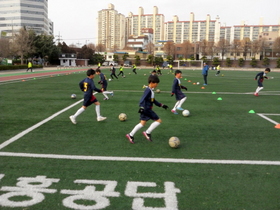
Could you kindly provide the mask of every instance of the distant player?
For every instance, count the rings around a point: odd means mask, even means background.
[[[173,73],[173,65],[171,64],[169,64],[169,68],[171,73]]]
[[[270,68],[266,68],[265,71],[259,73],[255,76],[255,80],[257,80],[258,84],[258,86],[254,94],[256,96],[258,96],[259,91],[263,89],[264,88],[263,85],[264,78],[268,79],[268,77],[266,75],[271,71]]]
[[[209,67],[206,62],[205,64],[204,62],[203,70],[202,68],[202,73],[204,81],[204,84],[202,85],[207,85],[208,83],[207,84],[207,79]]]
[[[110,69],[111,73],[110,76],[113,80],[115,78],[113,78],[114,76],[117,80],[118,78],[116,75],[116,70],[113,64],[110,64],[111,68]]]
[[[145,126],[147,121],[151,119],[152,120],[154,121],[149,127],[147,130],[142,132],[146,139],[150,141],[152,141],[152,139],[151,134],[154,129],[160,125],[162,121],[161,120],[156,113],[152,110],[153,106],[154,105],[167,109],[168,107],[169,106],[160,103],[155,99],[155,95],[153,91],[158,85],[160,81],[157,75],[150,75],[148,79],[148,83],[149,83],[148,87],[146,88],[142,97],[140,101],[139,106],[140,107],[138,113],[140,113],[140,123],[137,124],[129,134],[126,134],[126,136],[130,142],[130,143],[134,144],[134,137],[135,133]]]
[[[160,69],[159,65],[157,65],[156,70],[156,71],[158,75],[162,75],[161,69]]]
[[[116,76],[122,75],[123,79],[125,77],[124,74],[123,70],[124,68],[122,63],[119,69],[119,74]]]
[[[113,91],[107,91],[108,82],[107,81],[106,76],[102,73],[100,69],[97,69],[96,72],[97,76],[98,74],[100,78],[100,82],[99,80],[98,84],[101,84],[102,88],[101,88],[103,96],[104,96],[104,100],[109,100],[109,96],[108,98],[107,94],[111,94],[109,95],[113,96]],[[95,93],[92,94],[94,95],[98,93],[99,92],[95,92]]]
[[[80,89],[84,92],[84,97],[83,106],[79,109],[77,111],[74,115],[72,115],[69,117],[72,123],[75,124],[77,123],[76,120],[77,117],[85,111],[87,107],[93,104],[97,105],[95,106],[97,117],[97,121],[102,121],[106,119],[106,117],[101,116],[100,113],[100,104],[99,102],[93,94],[93,91],[101,92],[103,91],[95,87],[93,79],[95,75],[95,70],[91,69],[88,69],[87,72],[87,78],[83,79],[79,84]]]
[[[181,85],[181,83],[180,79],[182,75],[182,72],[180,70],[176,70],[175,73],[175,79],[174,79],[172,87],[172,91],[171,96],[175,95],[177,103],[176,101],[175,105],[171,111],[172,113],[177,114],[178,114],[176,110],[180,110],[183,111],[182,105],[185,101],[187,98],[184,93],[183,93],[181,89],[183,89],[187,90],[187,88],[186,87]]]
[[[132,69],[133,67],[133,71],[136,75],[137,74],[136,71],[136,64],[133,64]]]
[[[219,64],[216,68],[216,75],[214,76],[218,76],[220,73],[220,66]]]

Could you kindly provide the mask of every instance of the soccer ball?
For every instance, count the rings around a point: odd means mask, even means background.
[[[186,117],[190,115],[190,112],[188,110],[184,110],[182,113],[182,115]]]
[[[169,140],[169,146],[173,148],[178,148],[180,144],[180,141],[178,137],[171,137]]]
[[[71,97],[72,99],[76,99],[76,94],[72,94]]]
[[[158,89],[157,88],[156,93],[160,93],[160,89]]]
[[[120,113],[118,117],[120,121],[126,121],[127,119],[127,115],[125,113],[121,113],[121,115]]]
[[[111,81],[113,79],[109,78],[108,80]]]
[[[197,82],[197,86],[198,85],[201,83]]]

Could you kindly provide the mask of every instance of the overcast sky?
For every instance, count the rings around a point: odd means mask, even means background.
[[[115,10],[127,17],[129,12],[131,12],[137,16],[139,7],[144,8],[144,14],[152,14],[154,5],[158,7],[158,13],[165,15],[165,22],[172,21],[174,15],[178,15],[179,21],[190,21],[190,12],[194,13],[195,20],[205,20],[208,13],[213,21],[219,16],[221,24],[227,26],[240,25],[243,20],[246,25],[258,25],[262,17],[264,25],[280,25],[280,0],[192,0],[141,0],[137,1],[127,0],[72,0],[48,0],[48,13],[49,17],[54,23],[54,36],[61,36],[61,39],[69,45],[73,44],[77,45],[79,43],[81,46],[87,43],[95,43],[97,40],[97,31],[96,20],[98,15],[98,11],[108,8],[108,4],[111,3],[115,6]]]

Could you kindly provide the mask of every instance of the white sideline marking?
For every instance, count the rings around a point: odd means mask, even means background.
[[[247,165],[280,165],[280,161],[268,161],[246,160],[224,160],[202,159],[186,159],[164,158],[154,158],[132,157],[124,157],[102,156],[93,156],[71,155],[66,155],[48,154],[44,154],[24,153],[4,152],[0,152],[0,156],[21,157],[43,158],[56,159],[82,160],[89,160],[112,161],[119,161],[142,162],[153,162],[176,163],[182,163],[205,164],[224,164]]]
[[[80,103],[85,99],[81,99],[75,103],[63,109],[47,118],[38,123],[23,131],[1,144],[0,145],[0,150],[7,146],[8,145],[14,142],[25,135],[30,132],[47,122],[64,112]]]
[[[280,123],[277,122],[265,116],[266,115],[270,115],[275,116],[273,115],[280,116],[280,114],[268,114],[262,113],[258,113],[256,114],[263,118],[272,123],[276,125],[279,124],[280,124]]]

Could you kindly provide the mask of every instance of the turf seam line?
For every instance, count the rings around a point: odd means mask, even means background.
[[[0,152],[0,156],[19,157],[43,158],[56,159],[80,160],[87,160],[110,161],[117,161],[140,162],[152,162],[175,163],[180,163],[203,164],[218,164],[241,165],[275,165],[279,166],[280,165],[280,161],[272,161],[250,160],[225,160],[203,159],[186,159],[164,158],[154,158],[132,157],[125,157],[103,156],[92,156],[72,155],[68,155],[48,154],[44,154],[24,153],[4,152]]]

